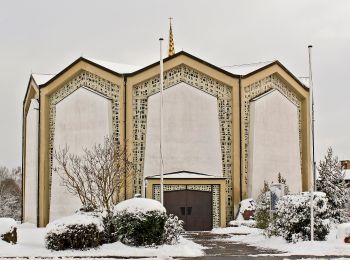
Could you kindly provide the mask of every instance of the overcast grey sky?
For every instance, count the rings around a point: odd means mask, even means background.
[[[118,1],[62,0],[58,1],[38,0],[25,1],[11,0],[0,0],[0,154],[0,165],[14,167],[21,164],[21,146],[22,104],[29,78],[31,72],[56,73],[83,54],[97,59],[139,65],[145,65],[158,60],[158,37],[168,37],[168,16],[175,17],[173,26],[176,51],[183,50],[219,66],[265,61],[277,59],[297,76],[308,76],[307,45],[314,44],[314,83],[316,114],[316,149],[317,161],[323,156],[328,146],[332,146],[341,159],[350,159],[350,147],[349,136],[350,86],[348,77],[350,72],[350,1],[346,0],[329,1],[319,0],[267,0],[217,1],[164,0],[136,1],[130,0]]]

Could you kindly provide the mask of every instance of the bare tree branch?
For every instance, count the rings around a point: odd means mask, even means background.
[[[61,184],[66,187],[69,192],[75,196],[78,196],[84,207],[91,207],[111,211],[112,207],[119,201],[119,194],[124,180],[125,172],[129,175],[134,173],[133,165],[128,159],[125,148],[121,149],[111,138],[106,137],[103,144],[97,144],[91,149],[83,149],[83,154],[80,156],[74,154],[70,154],[68,146],[58,151],[54,150],[54,157],[57,163],[58,167],[54,168],[54,172],[60,176]]]

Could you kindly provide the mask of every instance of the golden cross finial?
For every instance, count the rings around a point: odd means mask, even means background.
[[[168,57],[174,55],[175,53],[174,41],[173,37],[172,26],[172,22],[173,18],[171,17],[168,18],[170,23],[169,36],[169,42],[168,53]]]

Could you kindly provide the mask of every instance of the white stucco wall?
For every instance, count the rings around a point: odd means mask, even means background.
[[[30,105],[27,115],[26,120],[26,142],[25,175],[24,210],[24,222],[28,222],[30,223],[37,224],[37,217],[38,195],[38,120],[39,110],[38,112],[39,105],[37,99],[32,99]]]
[[[164,154],[164,172],[166,173],[184,170],[208,174],[218,176],[222,176],[222,167],[217,99],[212,96],[185,83],[180,83],[175,86],[169,88],[164,91],[164,97],[163,101],[164,107],[164,143],[163,148]],[[160,93],[149,97],[148,102],[145,157],[144,168],[144,176],[158,175],[160,172],[160,153],[159,149],[160,121]]]
[[[256,199],[262,189],[264,180],[271,182],[277,183],[277,177],[279,172],[286,179],[292,193],[301,191],[301,174],[300,157],[299,136],[298,113],[297,107],[278,91],[275,90],[262,96],[251,102],[250,119],[250,125],[248,159],[248,196]]]
[[[67,144],[71,153],[82,154],[83,148],[90,148],[94,145],[103,142],[105,136],[111,136],[112,130],[111,101],[108,99],[90,90],[83,88],[79,88],[56,105],[56,114],[54,144],[54,149],[64,148]],[[81,204],[78,198],[70,194],[65,187],[60,184],[60,179],[59,175],[53,172],[52,177],[50,212],[50,221],[73,213],[80,208]],[[55,167],[57,162],[54,159],[53,167]]]

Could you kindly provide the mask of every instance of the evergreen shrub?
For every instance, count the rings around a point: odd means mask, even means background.
[[[350,194],[344,179],[344,174],[342,171],[341,163],[339,162],[337,157],[333,155],[333,151],[332,148],[328,148],[327,153],[324,158],[324,160],[321,160],[318,167],[319,177],[316,182],[317,190],[325,193],[328,199],[329,211],[332,223],[343,223],[349,221],[347,206],[349,202]]]
[[[173,215],[168,216],[164,207],[157,201],[149,199],[139,198],[134,198],[122,202],[116,205],[114,209],[114,216],[112,222],[114,226],[114,234],[118,240],[125,244],[135,246],[155,246],[165,244],[174,244],[178,242],[180,235],[183,231],[183,222]]]
[[[48,249],[56,250],[77,249],[86,249],[96,247],[101,244],[101,236],[104,230],[102,221],[99,218],[91,216],[86,216],[79,214],[71,216],[62,218],[55,221],[51,223],[47,226],[47,233],[45,239],[45,244]]]
[[[310,240],[311,235],[310,230],[311,221],[310,214],[310,197],[309,193],[305,193],[298,195],[286,195],[281,198],[277,205],[277,210],[274,215],[271,222],[266,230],[266,236],[281,236],[286,239],[287,242],[297,242],[303,240]],[[321,192],[316,192],[314,195],[314,240],[324,240],[328,234],[330,229],[330,223],[328,211],[328,206],[327,202],[328,200],[325,194]]]
[[[103,224],[104,229],[103,230],[100,234],[100,243],[103,244],[116,242],[117,240],[115,233],[114,226],[112,222],[113,218],[113,212],[102,211],[97,209],[93,207],[83,207],[77,211],[76,214],[81,215],[89,216],[98,218]]]
[[[270,189],[269,185],[267,181],[264,181],[264,184],[260,194],[257,199],[256,204],[256,209],[254,217],[255,217],[256,223],[256,227],[262,229],[266,229],[269,225],[272,220],[273,214],[270,214],[271,200],[271,196]],[[286,185],[286,180],[279,172],[277,180],[277,183],[283,184],[285,185],[285,189],[284,194],[289,194],[289,188],[287,184]]]
[[[115,228],[115,233],[118,240],[125,244],[135,246],[145,246],[158,245],[162,244],[163,238],[164,229],[167,217],[166,213],[157,211],[139,212],[130,212],[126,211],[119,212],[115,215],[113,221]]]
[[[267,192],[260,194],[257,201],[257,208],[255,213],[256,227],[262,229],[266,229],[268,226],[271,220],[270,219],[270,192]]]

